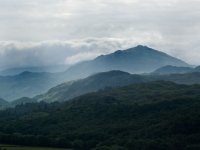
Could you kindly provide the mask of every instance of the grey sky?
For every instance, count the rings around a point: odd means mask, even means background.
[[[45,65],[57,63],[64,63],[71,64],[81,60],[90,59],[102,53],[106,53],[111,52],[117,49],[122,49],[134,46],[138,44],[144,44],[163,51],[193,64],[200,64],[200,1],[198,0],[83,0],[4,0],[0,0],[0,68],[7,67],[11,67],[27,65]]]

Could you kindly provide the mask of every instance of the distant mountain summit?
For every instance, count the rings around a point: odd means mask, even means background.
[[[1,70],[0,73],[1,76],[7,76],[11,75],[9,76],[17,75],[21,73],[26,72],[26,71],[35,73],[48,72],[50,73],[61,72],[65,71],[68,67],[64,65],[56,65],[52,66],[41,66],[35,67],[37,66],[33,67],[24,67],[14,68],[10,68],[5,70]]]
[[[171,56],[167,54],[153,49],[146,46],[139,45],[139,46],[125,50],[119,50],[113,53],[106,55],[102,55],[98,57],[91,61],[88,61],[77,64],[68,69],[67,72],[69,72],[72,74],[77,74],[77,72],[80,76],[82,75],[89,74],[106,71],[115,70],[119,70],[131,73],[146,73],[154,71],[154,70],[167,65],[178,66],[189,66],[187,63],[181,60]]]

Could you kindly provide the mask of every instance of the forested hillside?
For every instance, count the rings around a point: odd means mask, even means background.
[[[89,149],[98,150],[186,150],[196,150],[200,148],[200,91],[200,85],[178,85],[171,82],[158,81],[156,82],[137,84],[119,88],[108,89],[85,95],[64,103],[57,103],[47,104],[42,102],[40,103],[27,104],[19,106],[13,109],[9,109],[0,112],[0,141],[7,144],[34,145],[64,147],[85,150]]]

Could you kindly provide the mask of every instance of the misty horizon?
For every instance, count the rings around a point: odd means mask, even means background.
[[[200,150],[200,39],[200,0],[63,0],[0,0],[0,150],[137,150]]]

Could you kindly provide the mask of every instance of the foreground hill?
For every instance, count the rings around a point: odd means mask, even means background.
[[[102,91],[85,95],[68,102],[62,103],[54,103],[50,104],[42,103],[27,104],[19,106],[13,109],[9,109],[4,111],[0,111],[0,142],[8,144],[31,145],[68,147],[69,148],[89,150],[91,149],[96,150],[133,150],[195,150],[199,149],[200,125],[200,85],[179,85],[169,82],[150,82],[152,83],[135,84],[124,87],[107,90]]]
[[[178,59],[158,51],[145,46],[139,46],[121,51],[117,51],[113,53],[107,55],[103,55],[98,57],[93,60],[80,63],[71,67],[64,72],[56,73],[35,73],[27,71],[17,75],[11,76],[0,76],[0,97],[1,97],[9,101],[23,97],[33,97],[37,95],[45,92],[51,88],[57,85],[67,81],[81,79],[79,78],[84,78],[90,75],[95,73],[108,71],[113,70],[119,70],[134,73],[139,73],[150,72],[158,68],[166,65],[185,66],[189,66],[188,64]]]

